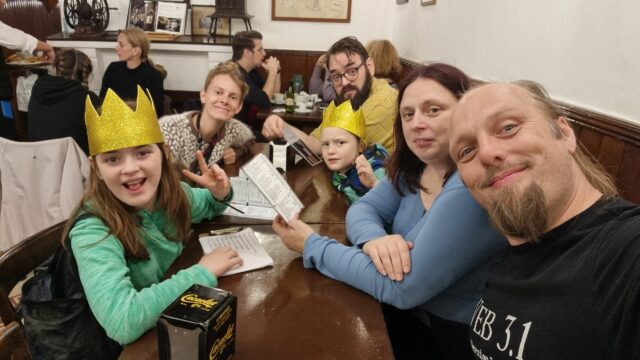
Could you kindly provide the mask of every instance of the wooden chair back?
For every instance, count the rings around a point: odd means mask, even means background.
[[[28,348],[28,346],[21,327],[17,322],[10,322],[5,328],[0,331],[0,359],[15,360],[30,360],[31,358]]]
[[[23,241],[13,246],[0,256],[0,314],[3,324],[8,325],[15,321],[19,321],[17,310],[13,305],[9,297],[10,294],[15,285],[52,255],[61,243],[62,234],[64,227],[66,221],[62,221],[29,237]],[[4,359],[1,355],[0,359]]]

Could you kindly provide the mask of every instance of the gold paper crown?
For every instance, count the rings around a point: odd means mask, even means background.
[[[164,142],[153,103],[150,96],[145,95],[141,87],[137,85],[137,101],[135,112],[112,90],[108,89],[102,105],[101,115],[98,115],[89,97],[86,98],[85,113],[85,120],[87,131],[90,155],[94,155],[124,148]]]
[[[363,139],[365,135],[365,122],[364,115],[361,108],[354,112],[350,100],[347,100],[336,107],[335,102],[332,101],[328,107],[324,110],[322,124],[320,125],[321,129],[328,127],[335,127],[343,129],[351,133],[361,139]]]

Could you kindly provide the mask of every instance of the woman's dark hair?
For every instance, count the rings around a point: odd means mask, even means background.
[[[394,130],[395,150],[389,158],[387,165],[387,174],[391,182],[398,192],[402,193],[401,186],[401,182],[404,182],[405,186],[411,193],[415,193],[420,188],[420,177],[426,165],[410,149],[405,140],[402,128],[402,123],[399,110],[394,124]],[[398,110],[400,106],[402,98],[407,87],[415,81],[419,79],[431,79],[450,91],[458,100],[470,86],[470,79],[466,74],[456,67],[442,63],[435,63],[428,65],[419,67],[414,69],[401,80],[399,85]]]

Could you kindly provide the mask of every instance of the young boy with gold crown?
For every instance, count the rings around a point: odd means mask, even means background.
[[[91,171],[89,187],[81,202],[69,219],[65,233],[76,261],[80,281],[93,315],[108,337],[121,345],[133,342],[155,325],[158,317],[167,306],[194,283],[215,287],[219,276],[229,269],[242,263],[237,252],[229,247],[223,247],[203,256],[197,264],[178,272],[168,279],[164,279],[166,271],[183,250],[183,241],[189,237],[191,224],[221,214],[232,195],[228,177],[216,164],[208,168],[200,151],[197,155],[202,175],[196,175],[184,169],[184,175],[203,188],[192,188],[181,182],[178,170],[171,163],[170,152],[166,150],[154,107],[148,96],[139,87],[135,112],[112,91],[108,89],[100,116],[87,98],[85,118],[89,142]]]
[[[337,106],[332,101],[324,112],[321,127],[321,136],[322,156],[325,163],[329,169],[334,171],[332,181],[335,188],[345,194],[350,204],[356,201],[377,184],[379,179],[385,177],[384,162],[388,155],[386,150],[381,144],[376,144],[366,149],[364,116],[361,108],[354,112],[349,99]]]

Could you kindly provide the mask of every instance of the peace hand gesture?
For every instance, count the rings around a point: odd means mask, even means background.
[[[185,169],[183,171],[183,175],[198,185],[208,189],[216,200],[223,200],[230,192],[230,182],[225,172],[216,164],[214,164],[210,167],[208,167],[204,159],[202,152],[198,149],[196,156],[200,170],[202,175],[198,175]]]

